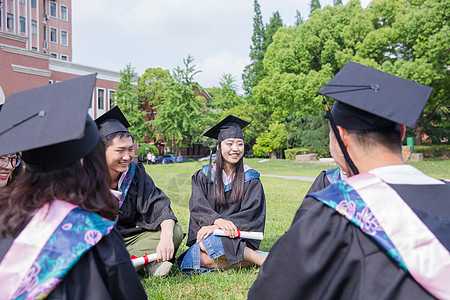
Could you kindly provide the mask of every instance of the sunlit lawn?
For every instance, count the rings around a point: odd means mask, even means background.
[[[258,268],[242,269],[236,269],[191,276],[185,275],[180,272],[177,266],[173,266],[170,276],[164,278],[148,277],[141,278],[148,295],[149,299],[246,299],[248,290],[257,276]],[[288,229],[296,211],[300,205],[303,197],[310,186],[311,182],[289,179],[266,177],[262,176],[261,180],[265,191],[267,206],[266,226],[264,239],[261,244],[261,250],[268,251],[278,238]],[[147,166],[147,172],[151,175],[157,186],[163,190],[171,199],[171,205],[185,233],[188,229],[189,211],[188,204],[191,191],[191,177],[194,172],[200,169],[205,162],[188,162],[175,164]],[[263,162],[259,159],[245,159],[245,163],[258,171],[262,174],[294,176],[315,177],[323,170],[333,167],[332,165],[308,164],[301,164],[286,160],[271,160]],[[437,178],[450,179],[450,160],[444,161],[426,161],[412,164],[426,173]],[[178,252],[177,256],[187,249],[185,245],[186,238]]]

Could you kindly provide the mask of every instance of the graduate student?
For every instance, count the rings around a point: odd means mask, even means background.
[[[21,157],[19,153],[13,153],[15,154],[4,155],[0,156],[0,188],[12,183],[15,179],[22,171],[21,162]]]
[[[0,198],[0,299],[146,299],[146,294],[134,269],[119,232],[114,227],[114,218],[117,212],[117,206],[109,190],[109,178],[105,176],[108,171],[104,155],[104,149],[94,122],[87,113],[95,82],[95,74],[14,94],[7,99],[0,116],[0,155],[22,151],[26,168],[14,185],[3,187]]]
[[[134,137],[126,130],[130,125],[117,105],[108,112],[96,119],[101,138],[106,148],[106,159],[108,164],[111,183],[110,187],[116,194],[118,198],[119,212],[116,222],[119,230],[123,237],[128,250],[130,254],[139,257],[148,254],[157,253],[158,259],[156,264],[149,264],[144,267],[146,272],[156,276],[164,276],[168,274],[174,261],[174,256],[184,236],[170,205],[170,198],[155,185],[151,177],[146,173],[145,168],[142,164],[133,162],[134,152]]]
[[[405,126],[413,128],[421,114],[432,89],[426,86],[379,71],[353,62],[348,62],[318,93],[336,99],[328,118],[330,125],[330,149],[336,161],[344,161],[341,165],[349,178],[333,183],[321,191],[307,195],[296,214],[296,218],[288,231],[274,245],[247,296],[251,299],[450,299],[450,233],[450,184],[426,175],[412,166],[404,164],[401,151],[401,141],[405,133]]]
[[[22,171],[21,158],[20,153],[16,153],[10,154],[0,156],[0,188],[12,183]],[[3,106],[4,105],[0,105],[0,113]]]
[[[256,251],[259,247],[260,241],[238,238],[238,230],[264,232],[266,210],[265,205],[265,196],[258,172],[243,164],[244,140],[242,129],[250,123],[230,115],[205,133],[204,135],[218,140],[216,159],[215,163],[206,165],[192,176],[192,194],[189,202],[190,218],[187,246],[191,247],[179,259],[182,271],[186,273],[194,273],[207,271],[211,269],[224,269],[237,266],[247,267],[253,265],[262,265],[266,257]],[[214,229],[221,229],[229,236],[221,237],[213,235]]]

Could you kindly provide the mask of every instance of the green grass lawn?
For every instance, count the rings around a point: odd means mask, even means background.
[[[191,276],[182,274],[175,265],[169,276],[164,278],[148,277],[141,278],[149,299],[246,299],[248,290],[257,276],[258,268],[240,269],[235,269]],[[264,239],[261,244],[261,250],[268,251],[275,242],[289,227],[294,215],[301,203],[303,197],[312,183],[298,180],[267,177],[262,176],[261,180],[265,191],[267,206],[266,225]],[[191,177],[194,172],[200,169],[205,162],[188,162],[176,164],[147,166],[147,171],[153,179],[158,187],[162,189],[171,199],[171,205],[185,233],[188,229],[189,213],[188,203],[191,192]],[[287,160],[271,160],[264,162],[258,162],[262,159],[245,159],[245,163],[255,169],[263,175],[281,175],[315,177],[323,170],[333,167],[332,165],[302,164]],[[429,175],[437,178],[450,179],[450,160],[444,161],[425,161],[411,164]],[[186,238],[179,249],[177,256],[187,249],[185,245]]]

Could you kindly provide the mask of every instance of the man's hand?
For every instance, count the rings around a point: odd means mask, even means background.
[[[174,227],[175,223],[173,219],[169,219],[164,221],[160,224],[161,228],[160,240],[156,248],[157,258],[158,256],[157,262],[166,261],[171,259],[174,255],[173,232]]]

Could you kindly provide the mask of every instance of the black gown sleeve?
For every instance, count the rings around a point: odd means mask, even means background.
[[[96,245],[89,250],[77,263],[47,299],[62,299],[66,300],[73,299],[90,299],[94,300],[103,299],[147,299],[146,293],[134,268],[132,265],[128,251],[126,249],[119,232],[114,228],[110,234],[106,236]]]
[[[195,173],[192,177],[192,191],[191,196],[189,201],[190,219],[188,237],[187,242],[187,246],[191,246],[195,243],[198,231],[203,227],[212,225],[216,219],[223,218],[215,209],[214,199],[209,195],[208,190],[208,185],[206,176],[200,170]]]
[[[378,246],[356,227],[332,209],[326,206],[317,200],[307,197],[303,202],[291,227],[274,245],[271,250],[248,294],[248,299],[399,299],[433,299],[411,276],[393,262]]]
[[[126,236],[147,230],[155,231],[162,222],[168,219],[173,219],[176,223],[177,220],[170,206],[170,199],[164,192],[155,185],[151,177],[147,174],[143,165],[140,163],[136,165],[136,172],[123,205],[120,210],[120,215],[117,223],[122,235]]]
[[[326,175],[326,171],[322,171],[315,179],[313,183],[307,193],[308,194],[310,194],[316,192],[325,188],[330,185],[330,183]]]

